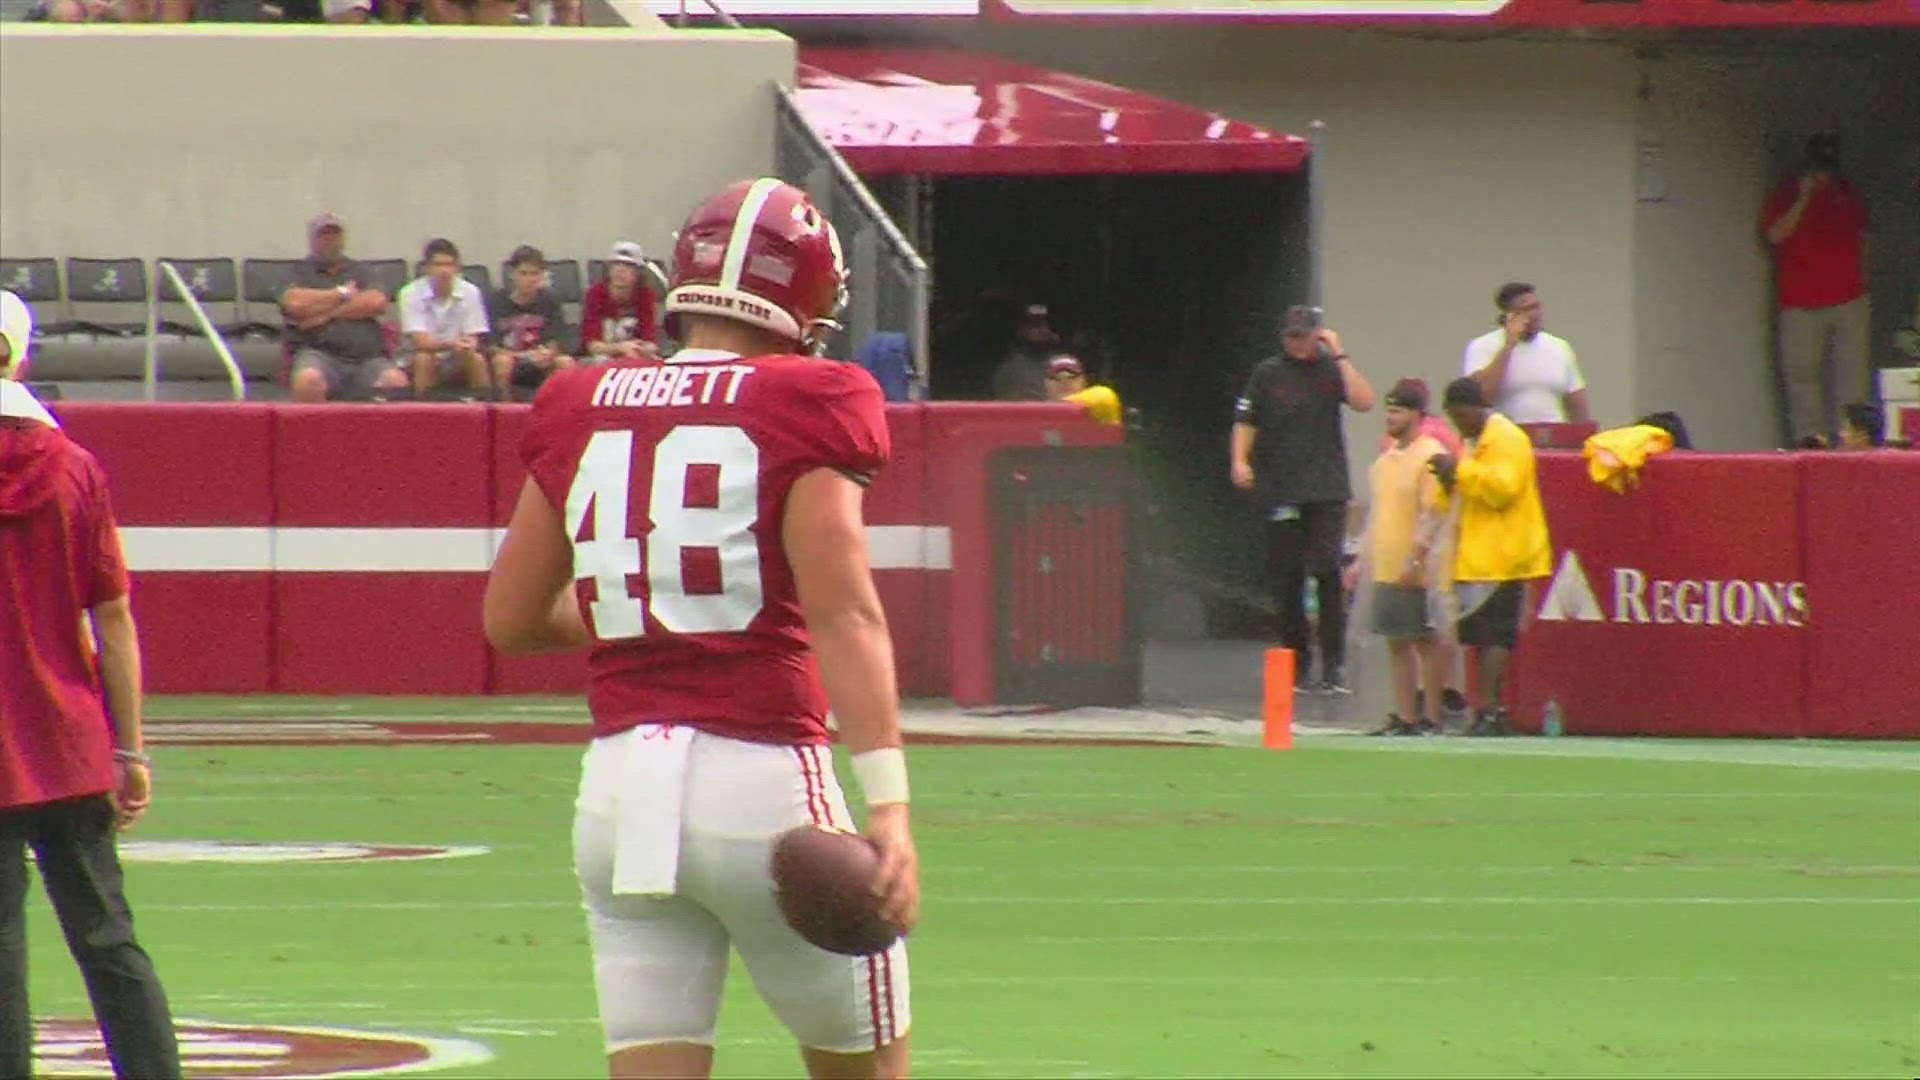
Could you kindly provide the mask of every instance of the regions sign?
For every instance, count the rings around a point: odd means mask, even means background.
[[[1663,578],[1636,567],[1613,567],[1605,607],[1595,590],[1577,552],[1567,550],[1536,612],[1540,620],[1719,627],[1805,627],[1809,611],[1806,583],[1798,581],[1697,578]]]
[[[493,1057],[486,1047],[473,1041],[345,1029],[236,1024],[183,1020],[175,1022],[183,1073],[198,1080],[236,1080],[240,1078],[314,1078],[318,1080],[402,1075],[484,1064]],[[35,1022],[35,1075],[51,1079],[109,1077],[114,1075],[99,1029],[92,1019],[45,1019]]]

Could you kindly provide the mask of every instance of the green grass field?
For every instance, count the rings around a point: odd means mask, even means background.
[[[912,944],[917,1072],[926,1076],[1912,1076],[1920,1073],[1920,745],[1395,741],[1327,737],[1282,753],[1235,747],[924,746],[913,750],[916,828],[923,860],[924,921]],[[325,840],[487,846],[481,856],[414,862],[129,864],[129,890],[140,930],[182,1019],[393,1030],[486,1043],[494,1060],[436,1076],[604,1076],[585,942],[567,851],[577,746],[457,745],[160,747],[155,810],[129,839]],[[722,1019],[719,1076],[797,1075],[791,1045],[736,970]],[[35,1013],[84,1017],[87,1002],[43,899],[31,906]],[[157,703],[156,716],[206,716],[205,703]],[[326,715],[308,702],[286,715]]]

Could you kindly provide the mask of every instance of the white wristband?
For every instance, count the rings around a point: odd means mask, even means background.
[[[905,803],[909,801],[908,775],[903,750],[898,747],[888,747],[854,754],[851,759],[853,771],[868,805],[872,806],[885,803]]]

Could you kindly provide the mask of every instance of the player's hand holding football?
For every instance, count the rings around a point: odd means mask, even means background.
[[[919,910],[918,860],[909,825],[909,803],[893,802],[869,806],[865,835],[876,845],[881,859],[874,889],[884,899],[884,912],[891,923],[904,935],[917,923]]]

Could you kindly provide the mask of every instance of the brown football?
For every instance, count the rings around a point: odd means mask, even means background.
[[[770,870],[779,907],[790,927],[818,948],[845,955],[860,956],[882,951],[898,939],[898,930],[881,914],[881,902],[871,889],[879,867],[879,854],[870,840],[860,835],[808,825],[789,830],[776,839],[771,852]]]

